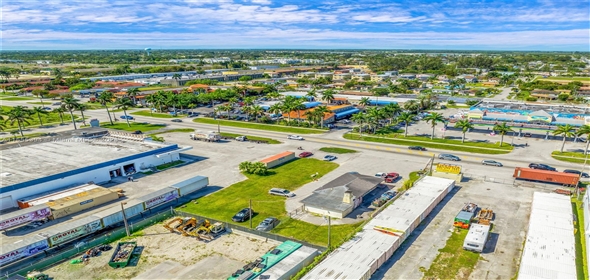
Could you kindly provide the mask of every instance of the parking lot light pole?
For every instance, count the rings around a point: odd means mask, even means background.
[[[126,231],[127,236],[130,236],[130,233],[128,224],[127,219],[124,208],[124,205],[128,203],[124,202],[121,202],[121,206],[123,218],[124,223]]]

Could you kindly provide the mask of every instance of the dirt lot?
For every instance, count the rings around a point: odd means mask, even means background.
[[[205,243],[192,237],[186,237],[167,231],[161,223],[145,229],[132,240],[137,241],[138,247],[142,249],[141,257],[126,268],[114,269],[108,266],[108,261],[113,253],[113,249],[91,259],[89,264],[71,264],[69,260],[44,271],[54,279],[206,279],[220,279],[229,277],[233,272],[247,263],[261,256],[279,243],[272,241],[267,242],[233,233],[227,233],[210,242]]]

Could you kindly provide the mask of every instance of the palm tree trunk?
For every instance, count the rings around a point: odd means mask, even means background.
[[[37,113],[41,128],[43,125],[42,120],[40,115],[41,114]]]
[[[86,124],[84,114],[82,110],[81,112],[82,119],[83,121],[83,125],[86,126]]]
[[[61,122],[61,124],[64,124],[63,115],[60,111],[59,115]],[[110,115],[109,116],[110,118]]]
[[[359,124],[359,132],[361,138],[362,136],[362,126],[363,128],[362,123],[361,121]]]
[[[20,120],[17,120],[17,123],[19,131],[21,135],[21,137],[24,137],[23,130],[21,126],[21,124]]]
[[[125,118],[129,128],[130,126],[129,119],[127,115],[126,110],[124,110],[124,115],[127,117]]]
[[[71,117],[75,130],[77,129],[77,126],[74,118],[73,111],[70,110]]]
[[[466,132],[463,132],[462,142],[463,144],[465,140],[465,136]]]
[[[433,140],[435,131],[435,125],[433,125],[432,128],[431,140]]]
[[[408,124],[406,121],[405,126],[404,137],[407,137],[408,129]]]
[[[587,155],[588,153],[588,151],[590,144],[590,135],[588,135],[589,137],[587,140],[587,143],[586,148],[584,152],[584,155]]]
[[[42,95],[38,96],[40,97],[41,104],[44,108],[44,104]]]
[[[560,152],[563,153],[563,151],[565,144],[566,140],[566,136],[564,135],[561,148]]]
[[[297,125],[300,126],[300,122],[301,118],[300,114],[300,110],[299,109],[297,110],[298,116],[297,124],[298,123]]]
[[[114,125],[113,122],[112,118],[109,111],[108,106],[105,105],[105,108],[107,112],[107,114],[109,118],[111,125]],[[151,110],[150,111],[151,113]]]
[[[500,147],[502,147],[504,134],[501,134],[501,138]]]

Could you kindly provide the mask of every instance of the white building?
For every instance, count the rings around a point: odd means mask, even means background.
[[[109,181],[121,176],[127,176],[163,164],[179,160],[179,153],[193,148],[191,147],[180,148],[177,144],[166,144],[142,140],[144,136],[114,131],[107,131],[103,129],[85,129],[75,131],[73,135],[60,139],[48,139],[44,142],[18,144],[5,144],[1,153],[2,166],[0,194],[0,210],[16,207],[18,199],[67,187],[91,182],[98,184]]]
[[[533,198],[528,231],[523,251],[518,275],[518,279],[577,279],[576,264],[575,242],[572,211],[571,201],[568,196],[552,193],[545,193],[535,192]]]
[[[337,249],[307,274],[302,278],[307,279],[369,279],[374,272],[382,266],[437,205],[454,187],[455,181],[449,179],[427,176],[415,183],[414,187],[403,194],[389,206],[376,216],[357,234],[350,240]]]

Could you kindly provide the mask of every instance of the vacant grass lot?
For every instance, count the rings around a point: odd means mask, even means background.
[[[355,150],[342,148],[332,147],[323,147],[319,149],[319,150],[324,152],[340,154],[352,153],[356,153],[357,151]]]
[[[205,197],[198,199],[196,203],[189,203],[183,206],[182,211],[233,223],[231,219],[238,211],[249,206],[249,201],[252,200],[252,207],[255,213],[252,223],[253,227],[257,225],[264,219],[271,216],[281,220],[280,225],[272,232],[319,245],[327,245],[327,226],[319,226],[291,219],[285,209],[285,202],[286,198],[282,197],[269,195],[268,191],[272,188],[283,188],[297,193],[296,189],[309,182],[328,173],[336,168],[339,164],[313,159],[297,159],[289,163],[270,170],[270,175],[262,176],[246,174],[247,179]],[[350,235],[358,225],[332,226],[333,244],[340,242],[338,238]],[[249,221],[239,224],[249,227]],[[310,177],[317,172],[319,174],[314,178]]]
[[[467,251],[463,249],[463,242],[469,230],[455,229],[450,238],[448,239],[445,247],[439,250],[439,253],[429,268],[424,274],[424,279],[468,279],[474,267],[478,261],[480,256],[478,253]]]
[[[167,126],[160,124],[138,123],[134,122],[130,122],[131,127],[130,125],[129,127],[126,122],[118,122],[113,125],[107,122],[108,123],[101,123],[100,126],[105,128],[121,130],[133,132],[137,130],[139,130],[143,132],[144,133],[150,131],[164,128]]]
[[[584,154],[580,152],[567,152],[553,151],[551,155],[554,159],[561,161],[575,163],[584,163],[586,159],[584,158],[586,158]]]
[[[267,144],[279,144],[283,143],[279,141],[274,139],[269,138],[261,137],[246,135],[230,133],[223,132],[219,134],[224,137],[226,137],[235,138],[239,136],[246,136],[249,140],[256,141],[265,141],[269,143]]]
[[[588,279],[587,270],[588,261],[586,258],[586,254],[587,246],[585,237],[584,220],[590,218],[590,217],[584,217],[582,205],[583,205],[583,201],[576,199],[576,197],[572,197],[572,208],[573,212],[577,219],[577,220],[574,224],[576,231],[575,235],[576,243],[576,260],[577,276],[580,280],[584,279]]]
[[[495,143],[487,143],[467,142],[463,143],[459,140],[444,139],[436,138],[432,140],[427,137],[410,136],[406,137],[396,134],[397,138],[386,137],[382,137],[363,135],[362,137],[357,133],[348,133],[343,136],[346,139],[391,144],[409,146],[419,146],[438,149],[467,152],[485,154],[506,154],[511,152],[514,148],[508,143],[504,143],[502,147]]]
[[[151,115],[149,110],[141,110],[143,111],[139,111],[131,113],[131,115],[135,115],[151,117],[162,118],[175,118],[178,116],[174,116],[170,114],[162,113],[152,113]]]
[[[255,129],[280,132],[298,134],[320,134],[325,132],[324,130],[307,128],[290,127],[286,126],[265,124],[247,122],[235,121],[221,120],[217,120],[210,118],[196,118],[192,121],[199,123],[213,124],[217,125],[219,121],[219,125]]]

